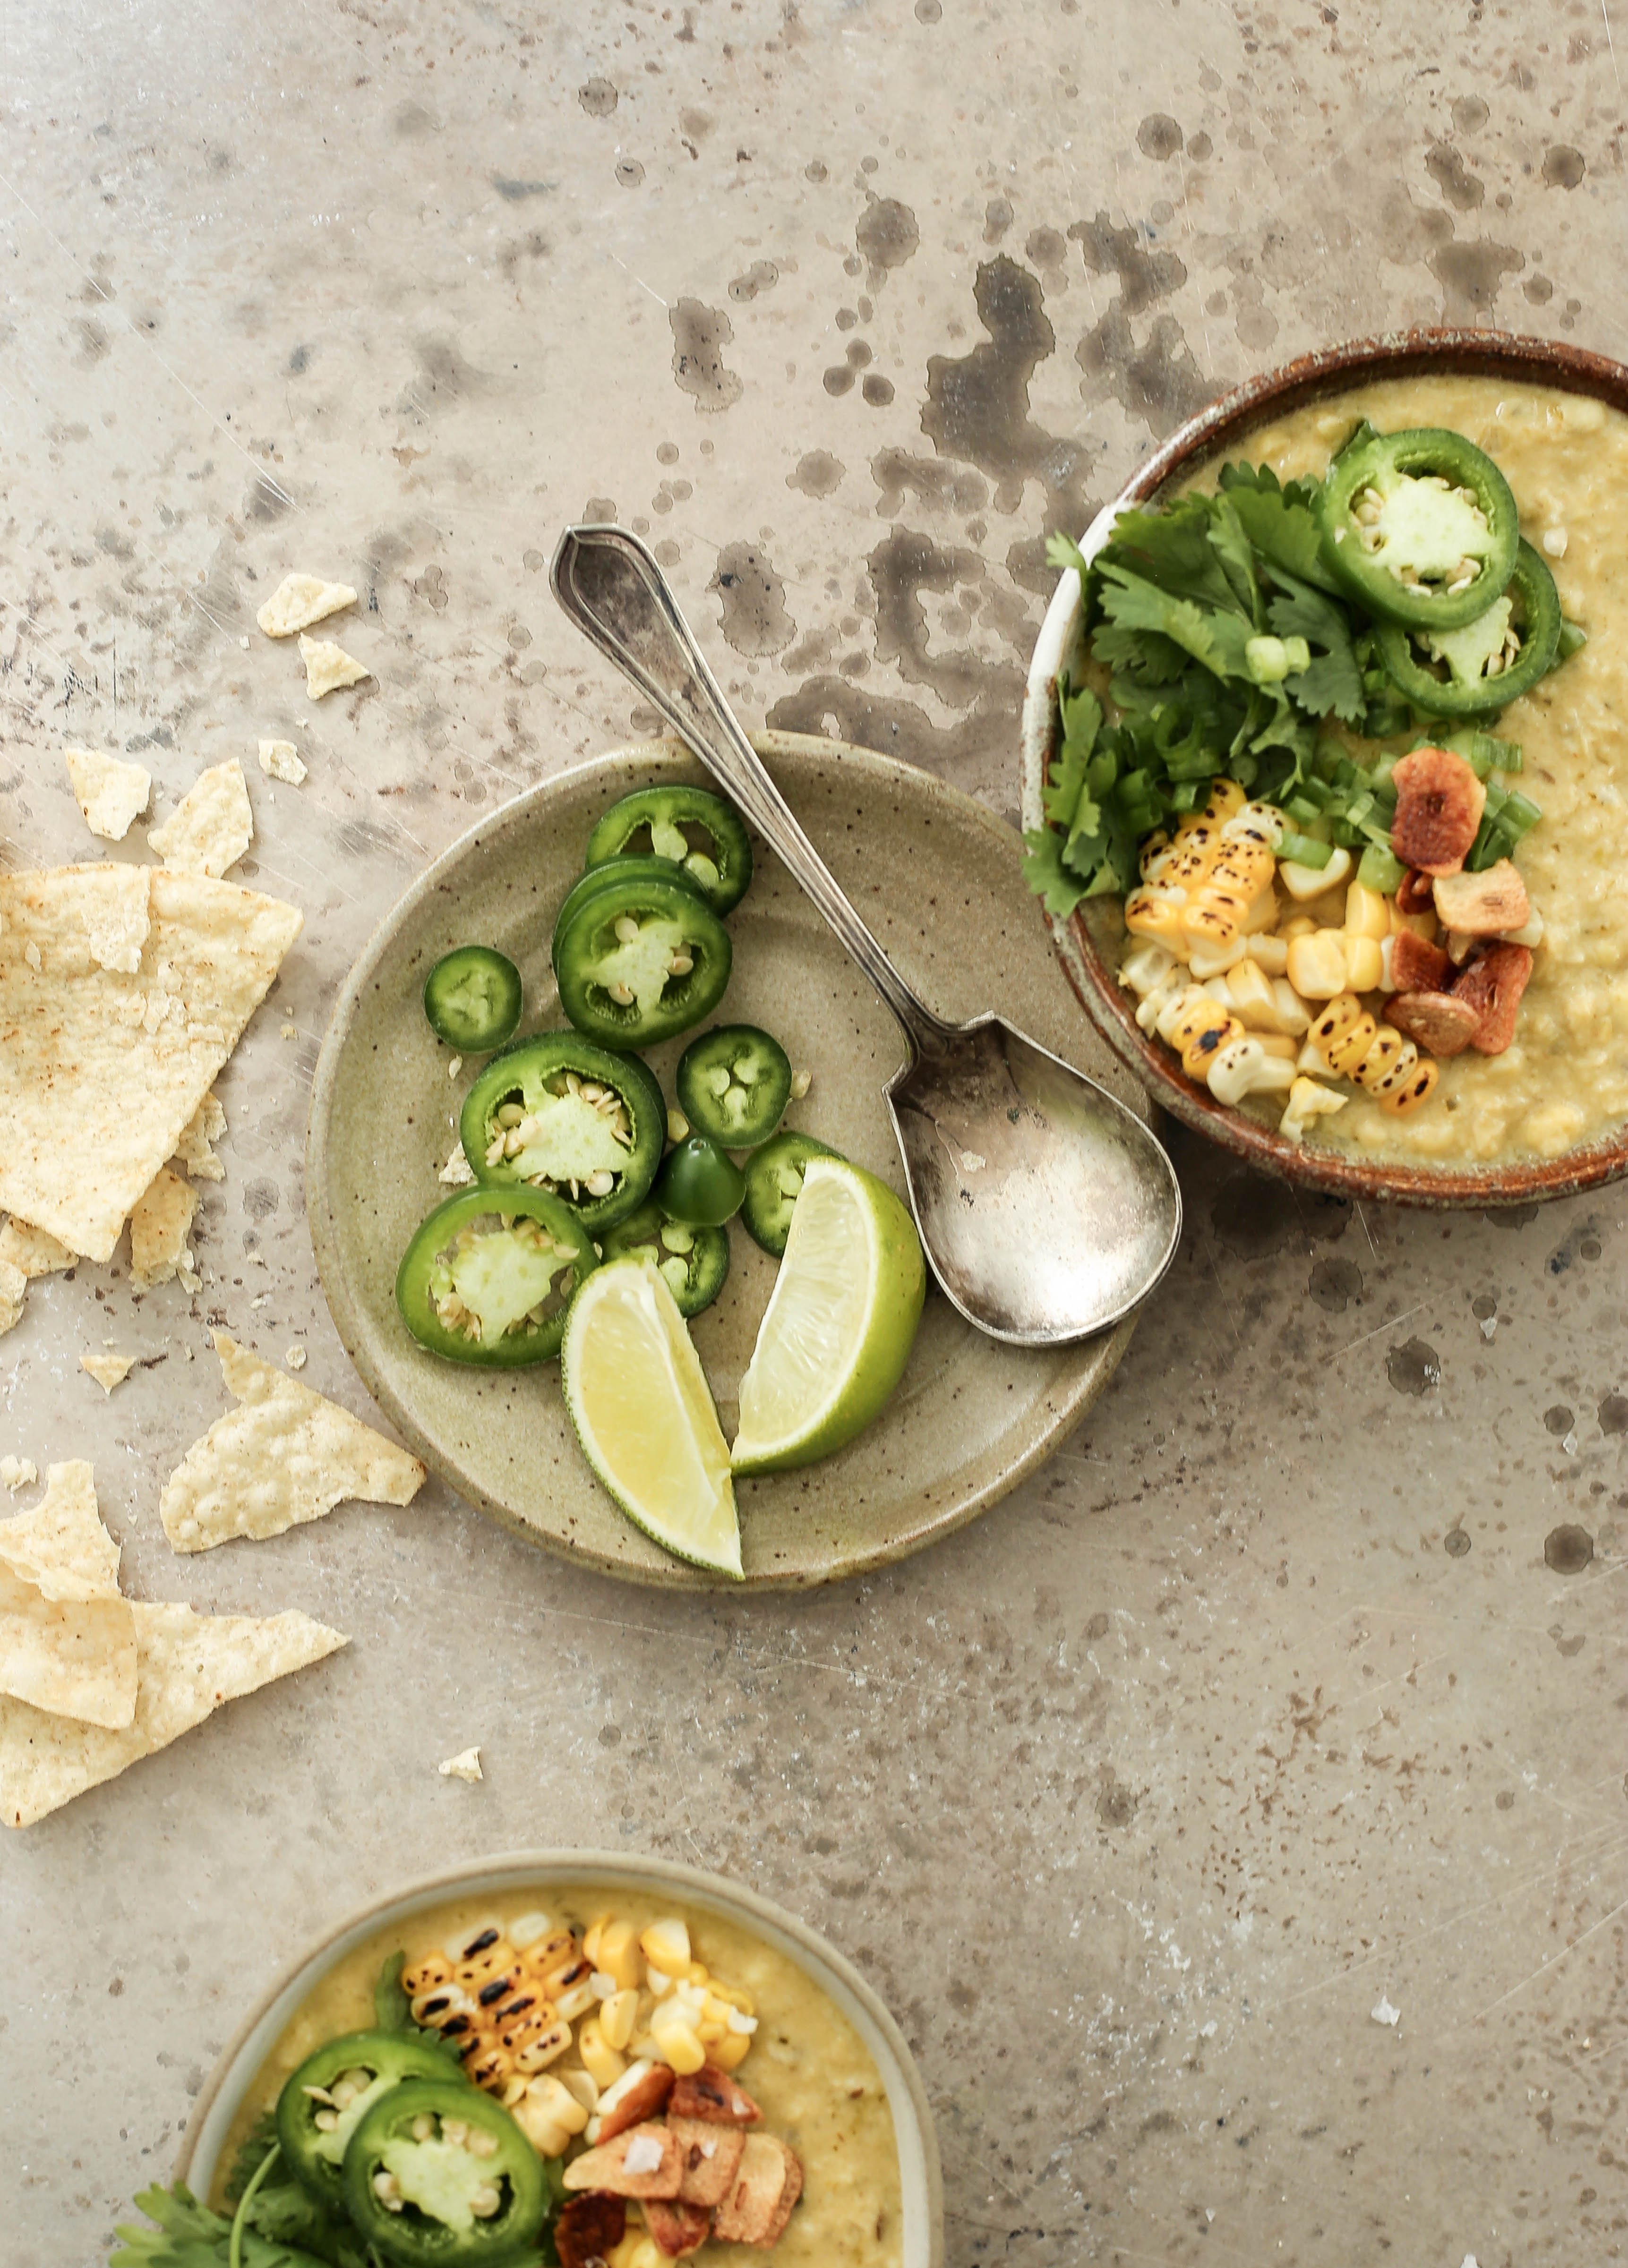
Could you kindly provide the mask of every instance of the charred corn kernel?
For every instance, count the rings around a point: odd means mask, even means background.
[[[1439,1080],[1439,1066],[1433,1058],[1422,1058],[1398,1085],[1378,1096],[1381,1108],[1394,1116],[1406,1116],[1428,1100]]]
[[[571,2025],[562,2020],[541,2031],[516,2051],[513,2057],[513,2068],[530,2074],[540,2073],[565,2052],[571,2043]]]
[[[1182,939],[1182,917],[1186,903],[1186,894],[1163,884],[1144,887],[1131,893],[1125,902],[1124,918],[1127,930],[1134,935],[1147,937],[1168,945]]]
[[[1131,946],[1122,960],[1118,972],[1120,983],[1141,997],[1153,990],[1177,965],[1174,955],[1164,946],[1148,941]]]
[[[1184,909],[1181,932],[1190,950],[1205,945],[1212,946],[1230,941],[1240,933],[1248,907],[1245,896],[1223,887],[1205,884],[1197,901]]]
[[[1273,878],[1276,862],[1271,846],[1256,834],[1247,832],[1227,837],[1212,865],[1209,879],[1241,890],[1251,902]]]
[[[1234,1019],[1228,1017],[1221,1027],[1203,1030],[1182,1054],[1182,1068],[1189,1077],[1197,1079],[1206,1079],[1210,1064],[1219,1049],[1243,1035],[1243,1027]]]
[[[1229,841],[1242,836],[1262,842],[1275,851],[1285,830],[1284,816],[1275,806],[1259,802],[1247,802],[1239,806],[1222,824],[1222,839]]]
[[[1308,1077],[1296,1077],[1289,1091],[1289,1101],[1279,1123],[1279,1132],[1287,1139],[1297,1142],[1302,1140],[1309,1123],[1318,1117],[1330,1115],[1344,1108],[1348,1098]]]
[[[1364,1087],[1376,1093],[1382,1090],[1387,1078],[1394,1071],[1403,1076],[1417,1056],[1417,1049],[1392,1027],[1381,1024],[1353,1075]]]
[[[1138,856],[1138,873],[1144,882],[1158,880],[1161,862],[1168,863],[1166,856],[1172,849],[1172,839],[1168,830],[1157,829],[1142,843]]]
[[[1347,887],[1344,927],[1348,936],[1359,936],[1377,940],[1384,939],[1390,932],[1390,902],[1381,893],[1353,880]]]
[[[519,1957],[519,1965],[527,1975],[541,1982],[545,1982],[579,1958],[576,1940],[569,1930],[555,1927],[546,1932],[531,1944]]]
[[[541,1998],[522,1995],[499,2012],[490,2035],[518,2058],[537,2044],[551,2039],[564,2019],[550,2002]]]
[[[631,2036],[637,2011],[638,1994],[635,1992],[624,1989],[600,2005],[596,2020],[600,2036],[611,2048],[619,2051],[626,2047]]]
[[[1377,1036],[1378,1028],[1375,1018],[1364,1011],[1354,1022],[1347,1026],[1339,1037],[1323,1048],[1322,1052],[1328,1069],[1337,1076],[1355,1077]]]
[[[1344,931],[1347,990],[1358,992],[1373,990],[1379,986],[1384,965],[1380,940],[1367,934],[1354,934],[1347,929]]]
[[[636,1990],[644,1981],[645,1963],[634,1924],[619,1918],[608,1925],[600,1933],[596,1955],[597,1968],[615,1978],[618,1988]]]
[[[1293,1064],[1268,1056],[1258,1040],[1247,1035],[1229,1043],[1217,1053],[1209,1066],[1205,1080],[1217,1101],[1234,1108],[1253,1092],[1288,1092],[1294,1076]]]
[[[1328,999],[1348,990],[1344,933],[1336,930],[1320,930],[1292,939],[1287,951],[1287,980],[1301,997],[1309,999]]]
[[[604,2035],[601,2016],[586,2020],[578,2029],[577,2043],[578,2054],[585,2069],[601,2090],[609,2088],[622,2075],[626,2067],[624,2058]]]
[[[1174,839],[1177,845],[1186,850],[1212,850],[1219,840],[1220,828],[1202,812],[1187,814],[1177,822]]]
[[[1184,993],[1168,1019],[1160,1019],[1160,1034],[1182,1056],[1210,1033],[1234,1035],[1226,1028],[1234,1022],[1230,1011],[1201,987],[1193,985]],[[1218,1042],[1212,1041],[1210,1052]]]
[[[1252,934],[1248,937],[1248,949],[1250,955],[1269,976],[1278,979],[1285,976],[1287,964],[1287,945],[1280,937],[1270,934]]]
[[[477,2002],[457,1984],[446,1984],[414,1994],[409,2001],[414,2021],[425,2028],[442,2031],[466,2030],[481,2016]]]
[[[599,1940],[606,1926],[615,1918],[610,1913],[601,1913],[592,1920],[585,1933],[582,1942],[583,1955],[595,1967],[600,1966],[598,1955]]]
[[[1246,792],[1237,781],[1227,777],[1217,777],[1212,779],[1202,814],[1203,820],[1216,824],[1225,824],[1246,806]]]
[[[551,1917],[541,1911],[533,1911],[518,1918],[510,1924],[506,1933],[510,1941],[522,1955],[533,1946],[549,1936],[556,1927]]]
[[[591,1973],[561,1993],[556,2005],[559,2017],[566,2021],[574,2021],[599,2005],[598,1997],[593,1988]]]
[[[500,1938],[482,1951],[467,1956],[454,1965],[454,1977],[464,1988],[478,1994],[483,1988],[512,1971],[518,1965],[518,1955],[506,1939]]]
[[[433,1953],[404,1968],[401,1978],[401,1988],[410,2002],[454,1981],[453,1964],[442,1953]]]
[[[1194,978],[1200,982],[1205,982],[1229,970],[1243,959],[1249,948],[1245,937],[1240,934],[1226,944],[1197,946],[1192,950],[1188,965]]]
[[[1324,1050],[1359,1020],[1364,1012],[1354,995],[1343,993],[1330,999],[1312,1022],[1309,1028],[1309,1042],[1320,1051]]]
[[[501,1940],[504,1933],[500,1924],[495,1917],[482,1919],[455,1933],[445,1941],[443,1949],[446,1956],[454,1965],[478,1957]]]
[[[751,2036],[727,2031],[725,2036],[711,2051],[711,2061],[726,2072],[733,2072],[745,2060],[752,2044]]]
[[[488,2040],[477,2045],[463,2061],[464,2073],[476,2086],[491,2092],[501,2092],[505,2082],[519,2066],[518,2061],[496,2040]]]
[[[1256,1032],[1249,1035],[1257,1041],[1267,1056],[1292,1064],[1296,1062],[1300,1050],[1299,1043],[1293,1036],[1285,1034]]]

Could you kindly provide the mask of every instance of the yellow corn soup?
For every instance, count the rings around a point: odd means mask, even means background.
[[[749,2051],[733,2075],[762,2111],[762,2129],[789,2142],[802,2161],[806,2184],[787,2228],[773,2250],[708,2242],[691,2257],[704,2268],[756,2268],[771,2257],[778,2268],[897,2268],[902,2255],[901,2179],[891,2113],[880,2075],[854,2029],[800,1967],[736,1924],[667,1899],[616,1889],[547,1886],[453,1901],[384,1927],[330,1971],[290,2021],[245,2096],[217,2169],[213,2202],[224,2210],[224,2184],[239,2147],[260,2114],[274,2107],[284,2080],[303,2060],[330,2038],[373,2025],[373,1985],[385,1962],[400,1948],[410,1963],[459,1933],[490,1919],[504,1926],[541,1909],[580,1936],[593,1918],[609,1911],[643,1929],[662,1916],[680,1915],[689,1928],[692,1954],[720,1983],[751,1994],[759,2021]],[[561,2072],[578,2063],[574,2047],[551,2069]]]
[[[1514,490],[1523,532],[1552,569],[1565,615],[1587,630],[1589,644],[1485,725],[1523,747],[1524,770],[1510,778],[1543,814],[1514,855],[1544,931],[1509,1049],[1494,1057],[1467,1051],[1442,1063],[1436,1094],[1412,1115],[1396,1119],[1357,1090],[1343,1111],[1317,1122],[1310,1140],[1414,1164],[1480,1165],[1524,1156],[1550,1158],[1618,1130],[1628,1113],[1628,417],[1592,399],[1486,378],[1446,375],[1375,382],[1256,429],[1230,455],[1271,465],[1281,478],[1322,475],[1359,416],[1384,432],[1429,424],[1460,431],[1493,458]],[[1344,889],[1308,909],[1324,922],[1343,920]],[[1212,489],[1219,463],[1185,485]]]

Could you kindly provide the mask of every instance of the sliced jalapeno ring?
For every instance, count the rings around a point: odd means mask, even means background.
[[[541,2161],[519,2124],[491,2096],[455,2078],[406,2080],[372,2105],[350,2137],[343,2161],[344,2207],[363,2239],[399,2268],[505,2268],[534,2246],[544,2224],[549,2191]]]
[[[699,900],[707,903],[706,895],[699,881],[672,864],[652,857],[631,857],[613,858],[586,870],[571,886],[555,920],[552,942],[556,945],[567,924],[585,903],[608,888],[630,880],[652,880],[681,883]]]
[[[450,2079],[455,2087],[463,2084],[446,2051],[411,2035],[365,2029],[330,2040],[299,2065],[284,2086],[276,2107],[276,2133],[285,2160],[302,2188],[317,2201],[335,2210],[343,2210],[342,2164],[350,2139],[369,2110],[387,2092],[408,2079]]]
[[[732,954],[729,935],[703,898],[677,880],[628,877],[585,899],[556,935],[553,959],[562,1005],[573,1026],[602,1045],[629,1049],[645,1047],[689,1029],[713,1012],[728,983]]]
[[[653,1076],[637,1057],[611,1054],[571,1030],[530,1036],[491,1059],[476,1079],[463,1103],[459,1127],[464,1152],[479,1182],[497,1188],[533,1187],[567,1201],[595,1235],[631,1213],[646,1196],[659,1167],[665,1138],[667,1107]]]
[[[718,1026],[691,1042],[681,1058],[674,1077],[679,1106],[695,1130],[731,1150],[754,1148],[770,1138],[780,1122],[791,1096],[792,1066],[785,1052],[770,1035],[750,1025]]]
[[[1380,620],[1443,630],[1459,628],[1484,614],[1511,578],[1520,538],[1518,509],[1507,482],[1493,460],[1463,436],[1444,429],[1419,428],[1382,435],[1361,428],[1330,466],[1319,502],[1324,553],[1332,570],[1352,595]]]
[[[781,1130],[752,1154],[746,1166],[741,1218],[748,1233],[762,1249],[777,1259],[784,1255],[797,1198],[800,1194],[804,1173],[812,1158],[841,1154],[809,1135],[792,1130]]]
[[[438,1040],[464,1053],[485,1053],[503,1046],[518,1027],[522,1005],[522,983],[519,969],[505,956],[490,948],[472,944],[457,948],[438,959],[426,979],[423,995],[425,1015]]]
[[[435,1210],[417,1229],[401,1262],[396,1282],[397,1306],[413,1337],[428,1351],[457,1361],[490,1367],[519,1367],[551,1359],[557,1354],[571,1299],[584,1277],[597,1264],[593,1241],[583,1218],[556,1196],[521,1185],[501,1189],[489,1184],[460,1191]]]
[[[1491,716],[1531,688],[1554,663],[1562,615],[1553,577],[1541,555],[1523,539],[1506,591],[1483,615],[1455,630],[1408,629],[1390,622],[1377,626],[1377,647],[1386,670],[1399,691],[1424,715],[1438,718]]]
[[[717,1145],[703,1136],[693,1135],[670,1151],[656,1182],[656,1201],[669,1219],[695,1228],[720,1227],[740,1208],[745,1185],[742,1172]]]
[[[740,901],[749,883],[754,863],[745,824],[734,806],[718,794],[697,785],[673,784],[651,786],[622,798],[603,814],[590,836],[585,863],[591,871],[611,858],[645,851],[675,866],[701,887],[716,913],[725,915]]]
[[[605,1263],[633,1253],[645,1254],[653,1262],[687,1321],[701,1312],[717,1299],[729,1273],[730,1243],[726,1228],[719,1226],[692,1226],[673,1219],[652,1199],[608,1233],[602,1242]]]

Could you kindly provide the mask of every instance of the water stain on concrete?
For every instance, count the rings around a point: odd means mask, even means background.
[[[983,242],[991,247],[999,243],[1013,223],[1014,217],[1013,210],[1009,201],[1002,196],[990,201],[986,203],[983,232]]]
[[[1135,225],[1115,229],[1106,211],[1099,210],[1091,222],[1075,222],[1067,233],[1080,245],[1087,269],[1094,275],[1116,275],[1120,285],[1116,299],[1076,348],[1076,359],[1084,375],[1087,399],[1106,392],[1129,414],[1142,419],[1157,438],[1165,438],[1213,396],[1214,384],[1199,368],[1179,322],[1168,313],[1157,316],[1139,345],[1131,320],[1187,282],[1187,268],[1178,254],[1167,247],[1154,247]]]
[[[1453,122],[1457,131],[1467,136],[1478,132],[1489,122],[1490,107],[1484,99],[1477,96],[1466,96],[1455,99],[1452,107]]]
[[[1614,1393],[1605,1396],[1598,1404],[1597,1416],[1602,1434],[1609,1436],[1628,1435],[1628,1396]]]
[[[1350,1221],[1350,1202],[1336,1198],[1300,1197],[1283,1185],[1241,1169],[1228,1175],[1218,1190],[1211,1204],[1211,1227],[1220,1243],[1236,1256],[1248,1261],[1269,1257],[1290,1245],[1309,1238],[1330,1242],[1343,1235]]]
[[[1527,258],[1518,248],[1486,240],[1444,244],[1431,256],[1428,265],[1443,289],[1443,319],[1450,323],[1471,321],[1492,311],[1505,276],[1522,270]]]
[[[1055,350],[1056,335],[1044,310],[1036,276],[1006,254],[978,266],[974,286],[975,308],[989,336],[963,357],[930,357],[927,370],[927,399],[920,425],[940,455],[978,466],[996,481],[995,506],[1006,514],[1020,509],[1026,479],[1036,477],[1052,492],[1046,525],[1057,521],[1077,533],[1089,516],[1083,493],[1084,460],[1079,446],[1050,434],[1029,416],[1029,384],[1036,367]]]
[[[1594,1556],[1594,1539],[1581,1526],[1567,1523],[1558,1525],[1544,1538],[1543,1553],[1545,1564],[1553,1572],[1568,1576],[1580,1572],[1590,1563]]]
[[[902,512],[907,493],[933,509],[966,516],[983,510],[989,501],[989,486],[978,473],[956,464],[914,455],[897,447],[881,450],[871,460],[871,474],[879,491],[877,515],[893,519]]]
[[[1472,210],[1483,203],[1486,191],[1483,180],[1468,168],[1460,152],[1451,144],[1439,143],[1428,149],[1425,159],[1426,169],[1449,203],[1459,212]]]
[[[810,679],[771,706],[765,722],[773,729],[828,736],[880,751],[954,781],[964,776],[980,779],[988,770],[992,752],[1005,749],[1009,743],[1011,710],[999,701],[978,703],[969,713],[948,725],[939,725],[919,703],[866,690],[841,675],[826,674]]]
[[[1586,161],[1581,152],[1571,145],[1558,144],[1547,149],[1543,160],[1542,177],[1546,187],[1558,187],[1568,191],[1575,188],[1582,180],[1587,170]]]
[[[845,475],[845,468],[835,456],[821,449],[804,453],[792,472],[786,475],[786,485],[814,499],[822,499],[834,493]]]
[[[1586,1633],[1577,1633],[1568,1637],[1565,1636],[1563,1625],[1557,1624],[1548,1627],[1546,1633],[1555,1644],[1558,1653],[1563,1658],[1573,1659],[1583,1651],[1587,1641]]]
[[[1095,1805],[1096,1815],[1104,1826],[1114,1829],[1122,1829],[1131,1824],[1135,1818],[1139,1799],[1134,1791],[1118,1780],[1112,1767],[1104,1770],[1103,1783]]]
[[[1574,1420],[1573,1410],[1567,1405],[1555,1404],[1543,1412],[1543,1422],[1546,1431],[1552,1436],[1561,1439],[1571,1432]]]
[[[784,584],[760,548],[748,542],[734,542],[719,552],[717,572],[709,588],[720,594],[723,636],[734,651],[746,658],[757,658],[779,652],[793,640],[798,627],[785,608]]]
[[[725,312],[711,309],[697,299],[684,297],[667,311],[674,342],[673,371],[679,387],[694,398],[698,413],[718,413],[728,409],[741,397],[744,384],[739,374],[726,368],[722,350],[733,342],[733,330]]]
[[[620,92],[612,82],[602,77],[591,77],[579,90],[578,99],[581,108],[590,116],[599,118],[608,116],[616,110]]]
[[[1137,146],[1142,154],[1160,162],[1167,161],[1182,151],[1184,145],[1183,131],[1177,121],[1167,114],[1154,113],[1143,117],[1136,135]]]
[[[867,207],[856,225],[857,247],[869,265],[868,285],[873,291],[887,274],[908,262],[919,247],[919,231],[915,214],[910,207],[893,198],[878,198],[867,192]]]
[[[1426,1341],[1415,1337],[1389,1350],[1386,1358],[1386,1372],[1389,1384],[1398,1393],[1421,1397],[1435,1389],[1440,1383],[1441,1369],[1439,1353]]]
[[[450,338],[425,338],[414,341],[410,348],[420,372],[405,388],[401,406],[403,409],[427,415],[450,408],[463,400],[484,394],[492,384],[490,375],[467,362]]]
[[[729,298],[738,303],[750,302],[773,287],[778,279],[778,268],[768,260],[756,260],[744,272],[732,280],[728,287]]]
[[[505,200],[510,202],[522,202],[537,195],[549,194],[558,185],[555,182],[540,180],[532,180],[494,173],[491,177],[492,185]]]
[[[1349,1304],[1360,1300],[1364,1281],[1360,1270],[1353,1263],[1337,1257],[1316,1261],[1311,1270],[1308,1285],[1309,1296],[1325,1313],[1342,1314]]]
[[[1443,1540],[1443,1549],[1450,1557],[1460,1557],[1468,1555],[1471,1548],[1471,1539],[1461,1527],[1455,1527],[1448,1532]]]

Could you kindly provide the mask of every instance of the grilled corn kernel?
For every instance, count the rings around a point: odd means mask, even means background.
[[[1376,940],[1381,939],[1390,933],[1390,902],[1381,893],[1353,880],[1347,887],[1344,927],[1349,936],[1360,936]]]
[[[619,1989],[637,1990],[644,1981],[645,1960],[639,1947],[637,1930],[631,1922],[619,1919],[609,1924],[600,1933],[596,1957],[598,1968],[614,1977]]]
[[[563,2127],[571,2135],[581,2133],[586,2129],[590,2113],[588,2110],[560,2079],[551,2073],[532,2080],[526,2099],[527,2103],[536,2105],[541,2114]]]
[[[718,2067],[727,2072],[733,2072],[744,2061],[752,2045],[750,2036],[727,2032],[725,2036],[712,2050],[711,2059]]]
[[[454,1965],[477,1957],[503,1940],[503,1929],[496,1918],[489,1918],[465,1928],[446,1940],[443,1949],[446,1956]]]
[[[561,1993],[556,2004],[559,2018],[572,2022],[600,2005],[589,1974]]]
[[[566,2051],[572,2041],[570,2024],[559,2020],[546,2030],[529,2040],[514,2053],[514,2067],[529,2074],[539,2073]]]
[[[1354,934],[1349,931],[1344,931],[1348,990],[1359,992],[1373,990],[1380,986],[1383,972],[1383,958],[1381,942],[1368,935]]]
[[[596,2020],[600,2036],[610,2047],[619,2051],[626,2047],[631,2036],[637,2013],[638,1994],[631,1990],[622,1990],[600,2004]]]
[[[517,1918],[509,1925],[506,1934],[517,1952],[524,1955],[527,1949],[548,1937],[556,1926],[551,1917],[541,1911],[533,1911]]]
[[[1166,944],[1179,940],[1182,934],[1182,919],[1185,905],[1185,893],[1178,895],[1161,885],[1134,890],[1125,901],[1124,918],[1127,930],[1135,935],[1145,936]]]
[[[1291,1141],[1301,1141],[1310,1122],[1317,1117],[1331,1114],[1344,1108],[1348,1098],[1309,1078],[1297,1076],[1290,1090],[1288,1104],[1279,1123],[1279,1133]]]
[[[621,2077],[626,2067],[624,2058],[604,2036],[601,2016],[586,2020],[578,2029],[578,2049],[583,2066],[600,2089],[608,2089]]]
[[[1226,944],[1211,945],[1202,944],[1192,950],[1189,964],[1193,977],[1202,983],[1226,973],[1243,959],[1249,947],[1243,936],[1238,935]]]
[[[1316,868],[1287,859],[1278,862],[1278,879],[1293,898],[1303,902],[1320,897],[1344,882],[1352,871],[1353,863],[1351,852],[1342,846],[1335,848],[1327,865]]]
[[[410,2001],[453,1982],[453,1973],[452,1962],[440,1953],[433,1953],[403,1969],[401,1979],[401,1989]]]
[[[1177,824],[1174,838],[1177,846],[1185,851],[1212,852],[1221,839],[1219,828],[1202,813],[1187,814]]]
[[[1377,1037],[1378,1027],[1373,1016],[1365,1012],[1322,1051],[1329,1070],[1337,1075],[1355,1078]]]
[[[585,1932],[582,1941],[583,1956],[596,1967],[600,1966],[598,1953],[600,1939],[604,1930],[614,1918],[611,1913],[601,1913],[593,1919]]]
[[[1276,978],[1285,976],[1287,963],[1287,944],[1278,935],[1256,933],[1248,937],[1248,949],[1250,955],[1267,975]]]
[[[546,1932],[527,1948],[520,1957],[519,1965],[527,1976],[539,1982],[545,1983],[579,1957],[575,1939],[571,1931],[556,1927]]]
[[[1348,990],[1344,932],[1333,930],[1321,930],[1295,939],[1289,944],[1287,956],[1287,979],[1300,995],[1308,999],[1329,999]]]
[[[1380,1025],[1371,1044],[1352,1074],[1364,1087],[1378,1093],[1391,1072],[1404,1076],[1418,1051],[1392,1026]]]
[[[1331,999],[1311,1023],[1308,1035],[1311,1044],[1322,1051],[1340,1037],[1359,1020],[1363,1012],[1359,1003],[1352,994],[1344,993]]]
[[[692,1956],[688,1927],[681,1918],[670,1917],[659,1919],[642,1931],[639,1942],[647,1962],[674,1976],[686,1973]]]
[[[1205,821],[1224,825],[1246,806],[1246,792],[1238,782],[1229,777],[1218,777],[1212,778],[1202,816]]]
[[[1145,882],[1159,880],[1162,865],[1168,863],[1168,855],[1174,850],[1171,837],[1166,830],[1159,829],[1146,838],[1141,847],[1138,858],[1139,878]]]
[[[1221,1049],[1211,1063],[1206,1081],[1215,1099],[1229,1106],[1237,1106],[1247,1094],[1258,1091],[1288,1092],[1294,1076],[1293,1064],[1267,1056],[1258,1039],[1246,1035]]]
[[[1160,1035],[1182,1055],[1207,1032],[1221,1030],[1234,1020],[1228,1008],[1217,1000],[1201,986],[1190,986],[1171,1012],[1160,1020]]]
[[[1244,833],[1227,836],[1210,871],[1210,880],[1240,889],[1251,901],[1273,879],[1276,863],[1271,846],[1256,834]]]
[[[659,2035],[652,2035],[657,2056],[681,2077],[699,2071],[707,2059],[707,2051],[696,2030],[685,2022],[667,2025]]]
[[[1182,1068],[1189,1077],[1197,1080],[1204,1079],[1216,1052],[1243,1035],[1243,1026],[1235,1019],[1227,1016],[1223,1025],[1202,1030],[1182,1053]]]
[[[1181,929],[1190,947],[1204,945],[1212,946],[1229,942],[1241,932],[1251,902],[1251,894],[1219,882],[1206,880],[1191,902],[1182,910]]]
[[[464,2073],[475,2085],[489,2091],[500,2093],[505,2081],[520,2065],[498,2041],[489,2040],[479,2043],[463,2063]]]
[[[1398,1086],[1378,1096],[1381,1108],[1396,1116],[1407,1115],[1428,1100],[1439,1079],[1439,1066],[1433,1058],[1421,1058]]]

